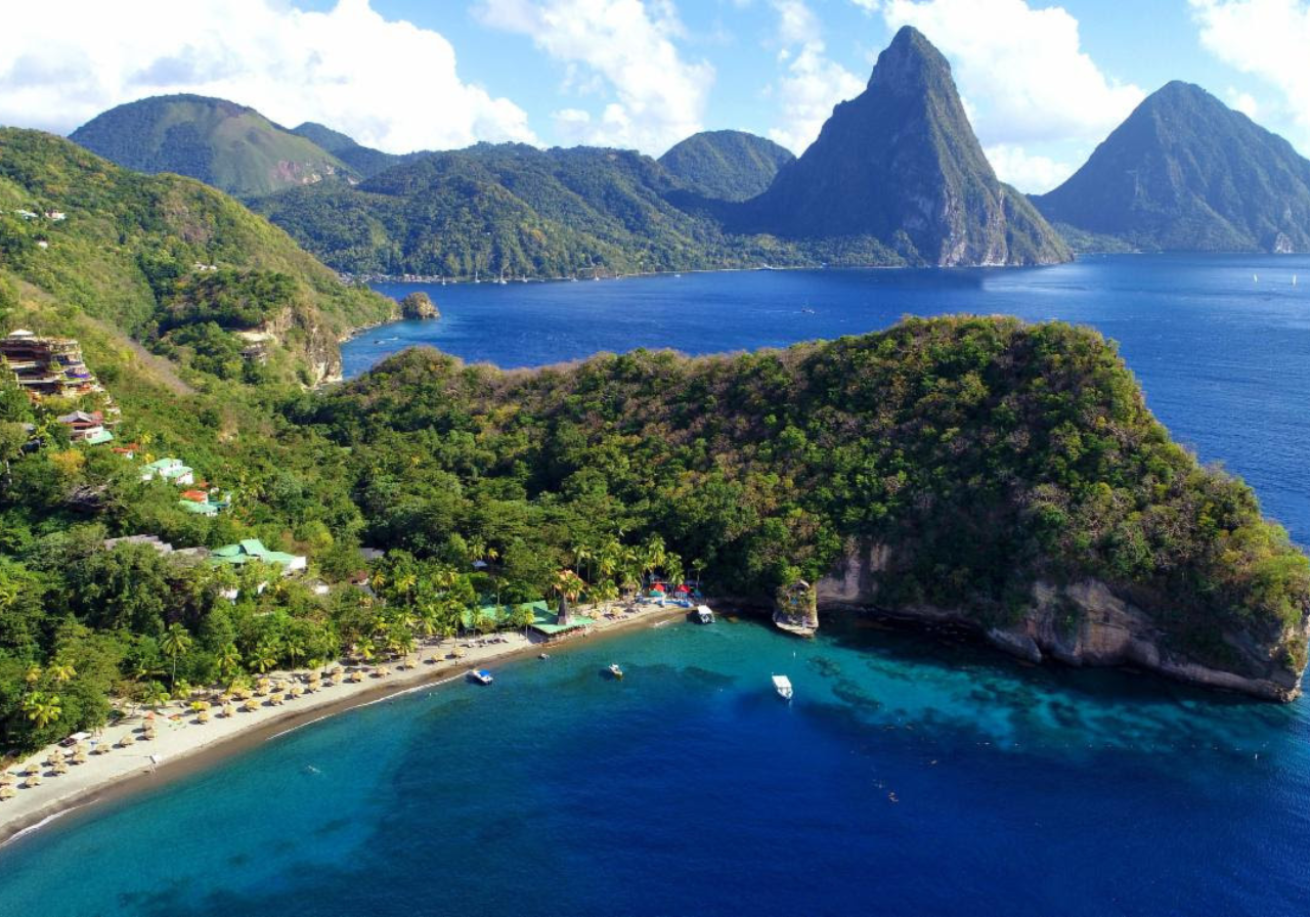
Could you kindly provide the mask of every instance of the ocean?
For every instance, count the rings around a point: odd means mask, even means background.
[[[1303,915],[1310,907],[1310,716],[1306,701],[1277,706],[1193,689],[1144,674],[1021,665],[953,631],[902,630],[833,617],[814,641],[795,641],[752,619],[724,619],[704,628],[682,622],[574,643],[545,659],[500,664],[492,687],[455,684],[409,694],[294,731],[199,773],[64,818],[0,850],[0,915],[515,915],[1138,915],[1205,914]],[[1068,266],[1034,270],[750,272],[555,284],[429,288],[444,318],[370,330],[345,348],[351,374],[400,347],[427,342],[465,358],[523,367],[641,346],[707,354],[883,329],[904,314],[1001,313],[1090,324],[1118,341],[1157,415],[1202,458],[1241,474],[1301,544],[1310,539],[1310,258],[1093,257]],[[772,693],[771,674],[788,674],[797,689],[791,705]],[[622,683],[601,676],[611,661],[624,666]]]

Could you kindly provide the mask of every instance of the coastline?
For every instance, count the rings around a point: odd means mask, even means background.
[[[116,745],[123,734],[138,732],[145,718],[138,713],[100,731],[98,738],[115,746],[105,755],[90,754],[83,764],[71,764],[66,775],[53,776],[43,763],[52,752],[68,753],[52,744],[4,770],[14,775],[31,763],[42,764],[42,782],[38,787],[18,789],[16,797],[0,802],[0,849],[67,815],[160,786],[218,764],[231,757],[326,718],[412,691],[462,680],[468,670],[490,661],[502,661],[549,649],[552,655],[591,638],[685,617],[688,609],[651,604],[638,607],[613,619],[601,617],[587,633],[548,645],[517,633],[502,635],[507,642],[470,647],[461,659],[446,658],[449,651],[470,641],[453,638],[422,645],[410,658],[413,666],[382,676],[370,674],[360,683],[323,684],[322,689],[274,707],[264,698],[256,712],[237,711],[231,718],[215,717],[205,724],[196,724],[194,714],[186,713],[181,725],[172,725],[167,717],[180,711],[174,702],[161,710],[156,738],[124,748]],[[298,679],[310,670],[267,673],[270,678]],[[442,657],[438,663],[427,661],[435,655]]]

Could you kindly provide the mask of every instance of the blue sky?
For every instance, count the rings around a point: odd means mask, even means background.
[[[176,0],[133,0],[134,17],[98,0],[51,0],[0,14],[15,46],[29,50],[0,63],[0,122],[67,132],[105,107],[171,90],[200,92],[250,104],[284,124],[317,119],[383,149],[452,148],[480,140],[519,140],[546,145],[589,143],[634,147],[655,155],[696,129],[737,128],[771,137],[799,153],[812,140],[834,103],[862,91],[878,52],[902,24],[916,25],[948,56],[979,138],[1000,175],[1027,191],[1044,191],[1068,175],[1146,94],[1173,78],[1196,82],[1310,153],[1310,0],[1138,0],[1134,3],[1020,0]]]

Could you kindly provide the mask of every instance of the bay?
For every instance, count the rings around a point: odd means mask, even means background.
[[[879,629],[866,622],[831,620],[814,642],[797,642],[747,619],[704,627],[681,623],[574,644],[545,661],[522,660],[499,667],[493,688],[448,685],[351,712],[272,741],[206,772],[66,818],[0,851],[0,915],[143,915],[512,914],[516,915],[937,914],[1032,915],[1305,914],[1310,900],[1310,720],[1305,702],[1272,706],[1130,673],[1021,666],[957,634]],[[576,283],[431,287],[443,320],[375,328],[345,347],[348,371],[357,372],[399,347],[427,342],[467,359],[524,367],[642,346],[708,354],[881,329],[903,314],[1001,313],[1090,324],[1117,340],[1158,416],[1206,461],[1221,461],[1253,484],[1266,510],[1310,543],[1310,285],[1310,258],[1106,257],[1043,270],[753,272]],[[789,674],[798,693],[790,706],[771,693],[770,674]],[[628,674],[621,684],[602,679],[600,669],[617,660]]]

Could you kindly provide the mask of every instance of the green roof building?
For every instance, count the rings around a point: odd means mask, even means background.
[[[259,539],[247,539],[235,544],[223,546],[211,552],[210,562],[216,565],[224,565],[241,566],[252,561],[259,561],[283,567],[284,575],[305,570],[308,562],[305,557],[267,549]]]

